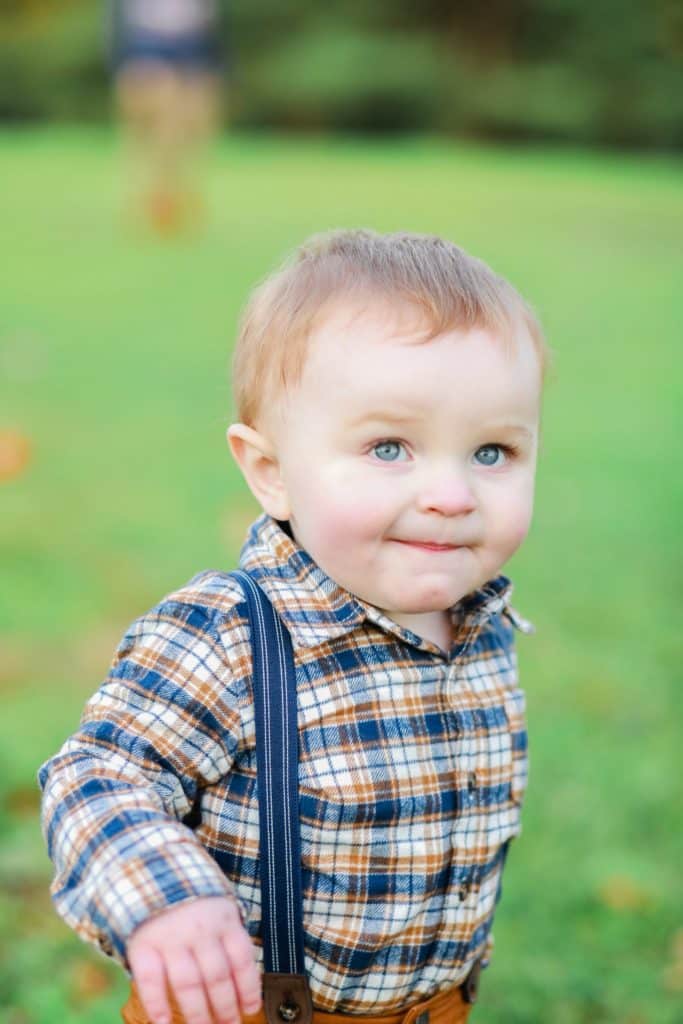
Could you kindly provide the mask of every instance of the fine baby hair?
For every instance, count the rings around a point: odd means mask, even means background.
[[[537,351],[543,372],[549,359],[542,330],[531,307],[508,281],[494,272],[488,265],[447,240],[431,235],[402,232],[382,234],[366,229],[340,230],[314,235],[297,248],[276,272],[268,276],[252,293],[243,314],[234,354],[233,385],[238,420],[250,426],[255,426],[267,400],[274,401],[300,378],[310,335],[335,305],[346,304],[352,308],[374,300],[412,307],[425,320],[426,340],[448,330],[487,329],[501,338],[510,338],[521,329],[527,331]]]

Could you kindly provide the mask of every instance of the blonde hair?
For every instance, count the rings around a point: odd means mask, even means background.
[[[379,234],[370,230],[339,230],[310,237],[279,269],[254,290],[243,313],[233,358],[233,387],[238,420],[254,427],[265,406],[299,381],[305,361],[309,336],[331,306],[365,297],[400,302],[417,309],[429,327],[425,340],[448,330],[481,327],[509,340],[525,327],[538,352],[542,374],[550,358],[540,325],[532,309],[508,281],[494,273],[485,263],[438,236],[405,233]]]

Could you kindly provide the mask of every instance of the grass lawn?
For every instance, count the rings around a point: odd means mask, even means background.
[[[420,141],[377,143],[231,138],[220,145],[210,172],[208,225],[201,234],[169,245],[123,226],[116,144],[107,131],[54,129],[0,134],[3,271],[0,289],[0,430],[12,428],[29,438],[32,456],[24,473],[0,485],[2,720],[0,724],[0,1024],[102,1024],[116,1020],[126,986],[123,974],[76,940],[53,914],[47,893],[50,871],[37,824],[36,768],[74,728],[84,698],[98,685],[123,627],[162,595],[204,567],[232,567],[253,508],[222,439],[230,414],[228,359],[236,316],[250,286],[309,232],[340,225],[439,232],[461,243],[510,277],[538,308],[557,356],[547,391],[535,526],[515,564],[516,606],[537,625],[537,636],[520,640],[520,658],[529,704],[533,767],[523,836],[511,854],[496,929],[497,951],[474,1019],[485,1024],[681,1024],[683,1020],[683,789],[679,635],[681,559],[680,352],[683,210],[680,165],[671,160],[540,149],[509,150]]]

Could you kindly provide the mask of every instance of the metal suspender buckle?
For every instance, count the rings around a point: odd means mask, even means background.
[[[264,1011],[269,1024],[312,1024],[313,1008],[309,985],[307,976],[282,973],[266,972],[263,977],[263,999]]]
[[[482,968],[481,960],[477,959],[473,965],[468,974],[460,986],[462,997],[466,1003],[473,1004],[476,1002],[478,993],[480,976]]]

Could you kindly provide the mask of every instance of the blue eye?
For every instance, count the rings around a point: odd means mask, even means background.
[[[475,452],[474,458],[483,466],[493,466],[502,465],[506,460],[506,453],[504,448],[499,445],[484,445]]]
[[[395,441],[388,440],[375,445],[372,450],[376,457],[386,462],[396,461],[400,458],[401,454],[404,450],[403,445]]]

